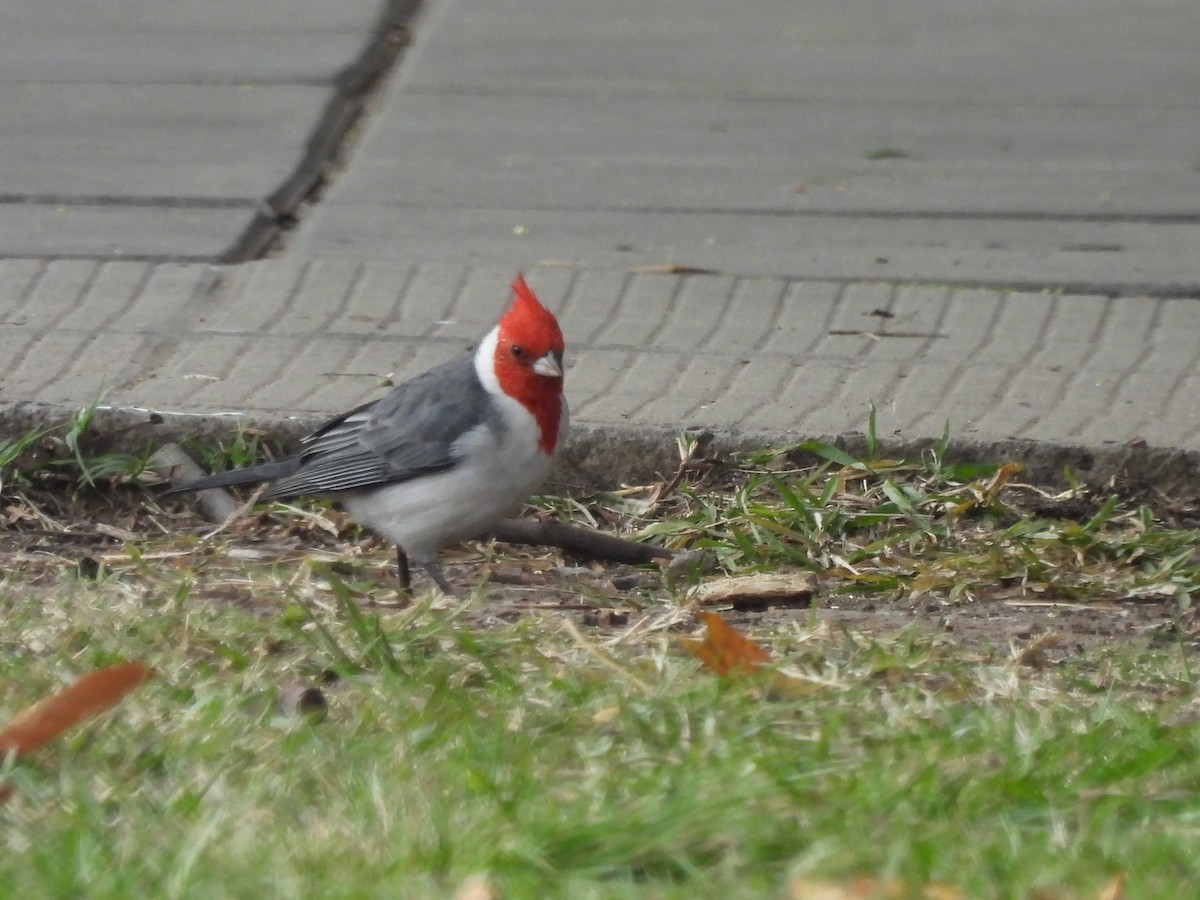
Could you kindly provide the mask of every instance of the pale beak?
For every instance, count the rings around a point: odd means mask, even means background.
[[[537,374],[546,377],[562,378],[563,372],[560,360],[552,350],[536,360],[532,365],[532,370]]]

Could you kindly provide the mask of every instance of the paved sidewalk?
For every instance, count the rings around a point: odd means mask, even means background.
[[[1200,155],[1196,142],[1200,108],[1200,5],[1190,0],[1094,0],[1086,4],[964,3],[959,0],[760,0],[748,5],[666,0],[563,5],[555,0],[427,0],[410,50],[346,170],[302,224],[290,252],[305,258],[436,260],[527,267],[546,260],[616,268],[672,263],[733,273],[817,279],[877,279],[1200,294]]]
[[[669,432],[694,426],[776,440],[862,432],[873,403],[884,439],[908,447],[950,431],[968,453],[1022,455],[1052,475],[1065,464],[1099,476],[1125,470],[1179,487],[1193,480],[1200,458],[1200,160],[1194,134],[1200,103],[1200,7],[1188,0],[1145,3],[1096,0],[1086,12],[1029,0],[993,10],[990,4],[768,0],[737,8],[689,0],[591,5],[532,0],[425,0],[399,64],[339,159],[313,157],[313,135],[330,129],[329,108],[365,102],[344,85],[396,30],[398,4],[293,0],[157,9],[151,22],[132,0],[56,14],[30,0],[0,40],[5,189],[0,237],[0,411],[13,427],[103,399],[110,407],[182,414],[243,414],[265,423],[309,423],[379,393],[384,376],[402,378],[462,351],[492,323],[518,268],[562,319],[569,343],[568,394],[580,429],[570,464],[619,476],[670,452]],[[270,260],[224,266],[211,263],[247,248],[248,228],[262,247],[291,210],[301,217]],[[313,206],[302,199],[332,163],[339,170]]]
[[[214,261],[252,257],[275,236],[274,219],[294,211],[304,193],[319,176],[310,157],[327,140],[339,138],[359,106],[359,95],[400,49],[387,43],[396,33],[385,17],[397,18],[408,4],[365,0],[208,0],[180,3],[7,0],[0,45],[0,256],[179,259]]]

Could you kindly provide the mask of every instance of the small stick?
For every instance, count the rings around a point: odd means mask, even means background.
[[[621,563],[642,564],[673,559],[675,552],[666,548],[636,542],[591,530],[559,523],[524,519],[506,519],[493,528],[491,535],[496,539],[507,543],[555,547],[592,558]]]
[[[150,458],[149,463],[153,469],[172,481],[191,481],[204,477],[205,473],[183,449],[174,443],[168,443],[159,448]],[[199,509],[206,520],[216,523],[225,523],[232,520],[241,508],[229,492],[221,488],[211,488],[195,492]]]
[[[670,479],[658,486],[649,499],[647,508],[643,515],[649,515],[667,498],[677,490],[688,472],[700,469],[706,461],[696,457],[706,451],[711,441],[711,435],[699,434],[691,442],[681,437],[677,442],[680,460],[676,470]]]

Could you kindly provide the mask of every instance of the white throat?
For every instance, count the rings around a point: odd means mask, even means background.
[[[502,391],[495,370],[495,357],[498,343],[499,325],[497,325],[482,339],[474,354],[474,365],[476,373],[485,390],[493,396],[500,395]]]

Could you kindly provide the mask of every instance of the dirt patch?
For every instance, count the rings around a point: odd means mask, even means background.
[[[164,593],[173,579],[189,581],[191,601],[236,605],[273,614],[292,598],[330,591],[331,580],[344,580],[354,601],[367,608],[394,608],[410,602],[397,593],[392,550],[329,508],[260,512],[242,517],[217,534],[186,500],[160,505],[139,489],[76,490],[27,491],[0,504],[0,598],[11,602],[65,584],[78,585],[100,577],[147,595]],[[893,635],[907,628],[970,648],[1017,654],[1033,647],[1048,660],[1063,659],[1117,642],[1196,646],[1197,629],[1176,598],[1118,596],[1085,602],[1051,596],[1016,585],[998,584],[961,602],[910,590],[904,578],[894,591],[856,592],[852,581],[834,573],[819,578],[814,593],[793,605],[744,610],[716,607],[731,623],[754,629],[824,623],[869,635]],[[443,557],[449,579],[464,596],[485,579],[487,584],[466,618],[479,627],[494,626],[534,614],[569,614],[579,626],[617,632],[648,616],[678,611],[678,631],[694,630],[687,590],[670,591],[664,571],[654,566],[634,568],[565,557],[558,551],[482,543],[446,550]],[[1075,512],[1082,517],[1096,512],[1092,501]],[[428,587],[418,572],[417,591]]]
[[[975,651],[994,652],[1006,656],[1036,650],[1039,661],[1059,661],[1115,644],[1187,647],[1194,652],[1200,649],[1200,631],[1174,601],[1154,600],[1085,603],[1050,600],[1006,589],[993,599],[953,603],[931,595],[895,597],[848,593],[833,579],[826,579],[811,599],[800,605],[741,611],[727,606],[709,607],[740,628],[756,631],[822,624],[871,636],[892,638],[906,629]],[[548,567],[545,560],[528,556],[523,549],[493,545],[479,558],[446,567],[451,584],[467,593],[485,575],[491,578],[468,619],[479,627],[493,626],[533,614],[559,613],[570,616],[581,626],[614,632],[680,603],[657,572],[571,560]],[[676,629],[683,633],[700,627],[692,616],[682,615]],[[498,552],[507,557],[503,563],[489,563],[481,557]],[[684,605],[684,610],[699,611],[699,607]]]
[[[1141,641],[1163,638],[1172,626],[1173,606],[1164,603],[1090,604],[1056,603],[1052,601],[986,601],[949,604],[933,598],[886,600],[850,596],[837,598],[832,606],[817,610],[818,619],[836,622],[862,632],[889,631],[914,626],[923,632],[940,634],[955,642],[973,646],[1020,649],[1049,635],[1055,635],[1052,657],[1068,656],[1119,641]],[[764,615],[765,621],[774,621],[779,614],[773,611]]]
[[[1175,642],[1176,604],[1167,602],[1075,603],[1016,598],[951,604],[932,596],[894,598],[827,592],[824,588],[803,608],[782,607],[751,611],[716,607],[729,622],[752,629],[821,622],[869,635],[892,635],[907,628],[973,649],[1019,650],[1052,634],[1047,657],[1065,658],[1117,642]],[[252,588],[244,577],[233,577],[229,561],[298,570],[315,558],[336,573],[370,579],[378,589],[357,598],[367,608],[398,608],[412,601],[397,594],[390,551],[370,541],[317,552],[286,531],[274,537],[235,535],[221,542],[220,550],[199,546],[168,550],[164,542],[144,537],[131,541],[98,532],[7,535],[0,539],[0,570],[6,575],[3,591],[11,601],[24,584],[36,595],[65,582],[94,577],[104,569],[127,586],[147,576],[123,569],[132,547],[139,558],[174,569],[195,570],[192,599],[276,612],[286,601],[285,592]],[[453,585],[467,595],[481,577],[490,579],[467,619],[479,628],[507,623],[532,614],[560,613],[572,616],[580,626],[616,630],[676,602],[656,574],[628,568],[576,564],[555,565],[522,549],[483,544],[460,549],[446,572]],[[146,585],[161,590],[160,578]],[[691,628],[684,616],[679,630]]]
[[[905,597],[836,593],[836,583],[826,582],[809,603],[801,607],[769,607],[758,611],[715,607],[730,624],[754,630],[822,623],[868,635],[889,636],[908,629],[971,649],[1016,654],[1036,645],[1046,660],[1057,661],[1120,642],[1130,644],[1178,645],[1181,635],[1186,646],[1197,649],[1187,613],[1181,616],[1175,602],[1145,601],[1078,603],[1012,596],[1000,599],[951,603],[930,595]],[[633,591],[616,590],[611,581],[634,577],[625,569],[592,571],[576,570],[567,575],[527,575],[527,586],[490,583],[473,619],[480,625],[513,620],[533,612],[560,611],[574,616],[580,624],[617,630],[673,600],[656,576],[641,573],[642,586]],[[470,569],[458,566],[452,577],[465,587],[470,585]],[[682,631],[694,627],[686,618],[679,626]]]

